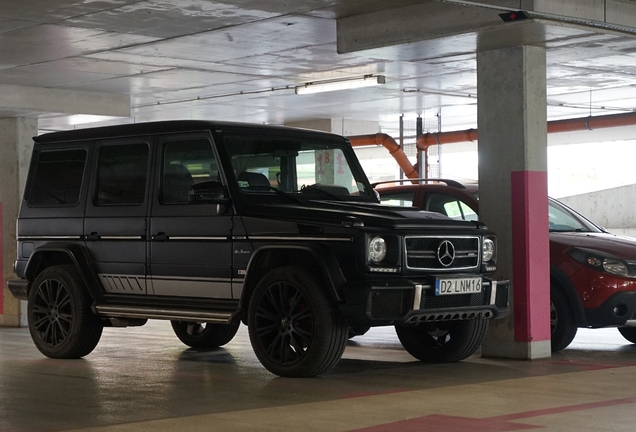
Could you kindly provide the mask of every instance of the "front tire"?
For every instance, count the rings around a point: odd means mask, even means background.
[[[415,326],[395,326],[396,332],[400,341],[405,349],[414,357],[424,362],[431,363],[444,363],[460,361],[472,355],[480,346],[485,336],[488,325],[488,320],[478,318],[471,320],[426,322],[421,323]]]
[[[265,368],[276,375],[287,377],[311,377],[327,372],[339,361],[345,348],[348,336],[348,326],[337,309],[330,303],[316,277],[307,269],[297,266],[287,266],[272,270],[262,278],[256,287],[250,301],[248,315],[248,325],[250,340],[256,355]]]
[[[179,321],[173,320],[171,323],[173,330],[176,335],[185,345],[198,349],[207,349],[220,347],[230,342],[236,334],[240,324],[239,319],[230,324],[219,324]]]
[[[636,343],[636,327],[619,327],[618,329],[622,336],[628,341],[632,343]]]
[[[79,274],[73,266],[52,266],[42,271],[35,280],[30,291],[27,309],[29,328],[32,338],[38,350],[48,357],[65,359],[80,358],[92,352],[101,337],[103,326],[97,316],[92,313],[90,306],[92,301],[82,282]]]
[[[577,327],[574,322],[574,316],[570,306],[564,293],[558,289],[552,288],[550,296],[550,313],[551,335],[551,352],[557,352],[566,348],[572,341],[576,335],[577,331]]]

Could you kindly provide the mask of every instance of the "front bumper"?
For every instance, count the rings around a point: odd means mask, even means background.
[[[420,322],[460,320],[479,318],[486,319],[495,319],[505,317],[509,310],[509,297],[510,285],[509,281],[495,281],[484,278],[482,282],[482,289],[480,293],[436,296],[432,284],[425,284],[413,283],[409,287],[403,283],[398,286],[370,286],[365,291],[365,299],[364,310],[354,304],[340,307],[351,325],[366,326],[373,326],[403,324],[416,324]]]
[[[636,291],[617,292],[608,298],[603,304],[596,308],[584,308],[587,326],[594,327],[620,326],[625,324],[629,320],[636,320]]]

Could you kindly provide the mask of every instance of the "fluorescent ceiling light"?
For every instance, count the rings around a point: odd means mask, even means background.
[[[351,78],[347,79],[313,82],[309,82],[295,87],[295,94],[306,94],[339,90],[351,89],[385,84],[385,75],[366,75],[359,78]]]

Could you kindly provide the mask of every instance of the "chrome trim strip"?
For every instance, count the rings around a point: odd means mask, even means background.
[[[98,238],[101,240],[143,240],[143,236],[115,236],[103,235]]]
[[[184,280],[193,281],[216,282],[230,282],[232,278],[217,278],[195,277],[174,276],[154,275],[148,275],[153,280]]]
[[[72,239],[75,240],[82,240],[83,236],[81,235],[79,236],[20,236],[16,239],[19,241],[38,240],[59,240],[57,239],[66,240]]]
[[[233,316],[234,312],[217,312],[195,311],[189,311],[173,309],[167,309],[124,306],[96,305],[93,307],[98,315],[112,317],[135,318],[161,319],[170,320],[182,320],[200,322],[207,322],[227,324]]]
[[[354,240],[350,237],[346,238],[324,237],[290,237],[292,236],[287,237],[267,236],[249,236],[249,240],[278,240],[295,241],[299,240],[304,241],[323,241],[346,242],[351,242]]]
[[[491,284],[491,290],[490,303],[491,305],[495,305],[496,303],[497,285],[497,281],[495,281],[493,280]],[[483,289],[483,285],[482,283],[482,287]]]
[[[203,236],[199,237],[189,236],[168,236],[168,240],[188,240],[192,241],[203,240],[224,241],[229,240],[227,236],[223,237],[209,237]]]
[[[414,295],[413,310],[419,310],[421,306],[421,299],[422,295],[423,285],[416,285],[414,288]]]

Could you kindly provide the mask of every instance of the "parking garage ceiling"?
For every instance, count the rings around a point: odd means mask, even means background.
[[[521,43],[546,46],[548,66],[548,119],[629,112],[636,108],[636,39],[629,28],[608,31],[582,22],[566,23],[542,19],[505,23],[498,15],[530,2],[486,0],[475,7],[475,2],[398,0],[228,0],[221,2],[198,0],[83,0],[0,0],[0,86],[110,93],[130,96],[131,117],[105,118],[34,109],[4,105],[0,91],[0,117],[38,116],[40,130],[64,130],[99,120],[91,125],[174,119],[209,119],[277,124],[320,118],[341,118],[395,124],[400,114],[433,118],[441,112],[445,131],[476,126],[476,50]],[[293,88],[304,83],[380,73],[386,77],[386,85],[369,88],[297,96]],[[375,39],[373,48],[353,37],[365,34],[360,23],[383,16],[395,27],[411,27],[422,40],[387,40],[382,44],[383,25],[368,26],[365,40]],[[485,20],[483,26],[469,25],[475,16]],[[466,23],[461,35],[449,30]],[[447,8],[442,16],[429,12]],[[492,4],[508,6],[501,9],[491,8]],[[581,2],[604,5],[603,1]]]

